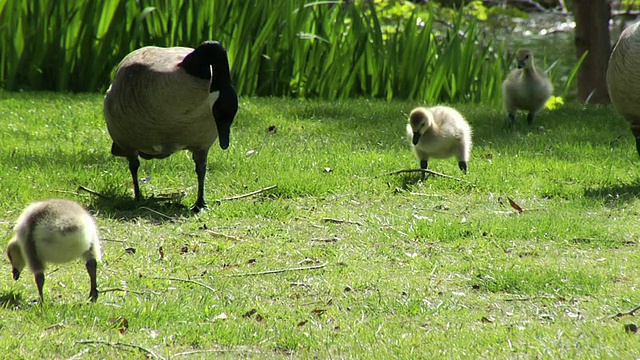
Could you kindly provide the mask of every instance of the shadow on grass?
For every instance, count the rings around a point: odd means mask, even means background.
[[[621,201],[625,202],[637,199],[640,195],[640,181],[633,182],[635,183],[619,184],[611,184],[611,185],[594,188],[585,189],[584,196],[592,198],[599,198],[610,201]]]
[[[128,221],[143,219],[159,223],[176,221],[182,218],[192,216],[195,214],[190,208],[181,203],[179,199],[153,198],[155,197],[146,198],[141,201],[136,201],[132,197],[114,194],[104,193],[105,197],[95,197],[89,209],[94,212],[98,212],[103,216]]]

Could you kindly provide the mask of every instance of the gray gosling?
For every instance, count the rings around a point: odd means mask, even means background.
[[[204,198],[204,184],[208,151],[217,138],[221,149],[225,150],[229,146],[230,128],[238,109],[238,98],[231,81],[229,64],[226,51],[218,42],[206,41],[196,48],[178,47],[163,48],[150,46],[136,50],[126,56],[119,65],[113,82],[107,92],[104,103],[104,112],[108,131],[113,141],[111,149],[112,155],[126,158],[133,181],[135,200],[142,200],[138,179],[139,157],[146,159],[163,159],[180,150],[191,151],[198,182],[197,198],[192,210],[198,212],[206,206]]]
[[[468,169],[467,164],[472,146],[471,129],[464,117],[456,110],[450,107],[442,106],[437,106],[429,108],[419,107],[412,110],[409,117],[409,122],[406,127],[406,135],[412,146],[413,151],[420,162],[420,169],[427,169],[429,158],[447,158],[455,156],[458,161],[459,168],[466,173]]]
[[[89,299],[94,303],[98,297],[96,276],[97,262],[101,261],[101,250],[96,226],[93,217],[80,205],[74,201],[61,199],[51,199],[32,203],[20,215],[14,228],[15,234],[8,244],[7,255],[13,268],[13,279],[17,281],[26,264],[35,277],[41,304],[43,301],[44,271],[47,263],[65,263],[80,257],[84,259],[87,271],[90,278],[90,286]]]
[[[502,87],[502,93],[504,106],[511,124],[515,124],[515,114],[517,109],[528,110],[527,120],[528,124],[532,124],[535,116],[539,111],[543,109],[553,90],[553,87],[548,77],[534,66],[534,62],[533,53],[528,49],[520,49],[516,52],[517,68],[511,71],[503,82]]]
[[[640,156],[640,22],[636,22],[625,29],[621,34],[611,54],[608,65],[607,74],[607,83],[610,99],[616,110],[630,125],[631,132],[635,138],[637,151]]]

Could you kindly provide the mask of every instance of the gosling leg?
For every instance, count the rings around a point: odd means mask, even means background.
[[[459,161],[458,163],[460,170],[462,170],[466,175],[467,171],[467,163],[464,161]]]
[[[127,158],[129,162],[129,168],[132,178],[134,189],[134,196],[136,201],[141,201],[142,197],[139,186],[138,177],[138,171],[140,164],[140,162],[137,156],[128,156]]]
[[[90,290],[89,297],[91,302],[96,302],[98,297],[97,282],[96,276],[97,270],[97,261],[94,259],[87,260],[85,265],[90,278]]]
[[[192,157],[195,164],[195,171],[197,175],[198,184],[198,188],[197,199],[191,210],[196,213],[199,212],[207,206],[204,199],[204,183],[206,171],[206,165],[208,150],[199,150],[193,152]]]
[[[428,167],[428,160],[421,160],[420,163],[420,167],[422,170],[426,170]],[[426,176],[426,172],[421,172],[421,180],[424,180]]]
[[[34,276],[38,291],[40,299],[40,303],[42,304],[44,299],[43,298],[43,288],[45,280],[44,274],[43,272],[39,272],[34,274]]]

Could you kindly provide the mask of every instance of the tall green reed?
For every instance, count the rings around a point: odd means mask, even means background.
[[[418,8],[409,16],[392,19],[384,18],[375,0],[310,2],[302,0],[218,1],[179,0],[105,0],[101,3],[88,0],[67,1],[45,0],[0,0],[0,79],[2,87],[11,90],[21,89],[68,91],[98,91],[107,87],[114,68],[128,52],[146,45],[169,46],[196,46],[205,39],[217,39],[227,48],[232,68],[232,77],[240,94],[246,96],[289,96],[310,98],[341,99],[349,97],[372,97],[392,99],[413,99],[432,103],[468,101],[494,103],[498,101],[500,84],[508,65],[500,44],[492,44],[484,35],[481,25],[473,18],[467,19],[461,11],[452,24],[441,25],[430,7]]]

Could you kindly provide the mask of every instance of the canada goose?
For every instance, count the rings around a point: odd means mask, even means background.
[[[532,124],[536,113],[543,109],[553,90],[553,86],[547,76],[542,72],[537,69],[534,65],[533,53],[528,49],[520,49],[516,52],[517,68],[512,70],[503,82],[502,89],[503,102],[511,124],[515,123],[515,113],[517,109],[528,110],[527,120],[528,124]]]
[[[65,263],[80,257],[84,258],[87,271],[90,278],[90,301],[95,302],[98,296],[96,281],[97,262],[101,261],[101,250],[96,225],[91,215],[80,205],[74,201],[61,199],[51,199],[32,203],[20,215],[14,228],[15,234],[8,244],[7,255],[12,265],[13,279],[17,281],[26,264],[34,275],[40,298],[42,303],[43,298],[44,272],[46,263]]]
[[[231,82],[228,58],[225,50],[218,42],[206,41],[195,49],[184,47],[163,48],[150,46],[136,50],[126,56],[119,65],[113,82],[107,92],[104,104],[104,110],[108,131],[113,141],[111,153],[116,156],[127,157],[133,181],[135,200],[142,200],[138,180],[139,156],[145,159],[164,159],[177,151],[185,149],[191,151],[198,180],[197,200],[192,208],[196,213],[205,207],[204,184],[208,151],[218,137],[221,149],[227,149],[229,145],[230,127],[238,109],[238,100],[236,92]]]
[[[636,140],[636,150],[640,156],[640,53],[640,21],[636,23],[626,28],[621,34],[611,54],[608,65],[607,74],[607,83],[610,99],[616,110],[630,125],[630,129]]]
[[[442,106],[437,106],[429,108],[419,107],[412,110],[409,117],[409,122],[406,127],[407,137],[416,156],[420,161],[420,169],[427,169],[429,158],[448,158],[454,156],[458,159],[459,168],[466,173],[472,143],[471,136],[471,129],[469,125],[458,111],[450,107]]]

